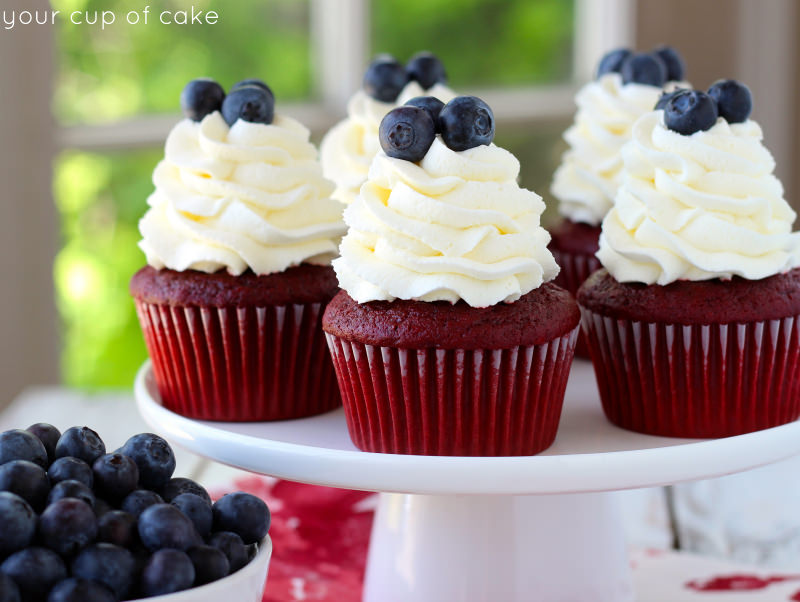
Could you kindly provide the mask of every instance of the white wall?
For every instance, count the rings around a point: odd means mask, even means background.
[[[32,383],[53,383],[58,377],[57,322],[54,303],[52,268],[58,236],[51,187],[51,168],[54,126],[50,113],[50,95],[25,91],[50,90],[52,72],[50,28],[30,27],[0,32],[0,171],[0,342],[0,407],[4,406],[25,386]],[[50,8],[45,0],[11,0],[4,8],[45,9]]]

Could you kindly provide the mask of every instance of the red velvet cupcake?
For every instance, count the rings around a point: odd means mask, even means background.
[[[597,380],[606,415],[614,423],[634,431],[664,436],[710,438],[723,437],[763,429],[794,421],[800,414],[800,271],[796,269],[757,281],[735,277],[730,280],[678,281],[664,286],[617,282],[605,269],[589,277],[579,293],[589,345],[593,350]]]
[[[329,197],[334,187],[324,179],[307,129],[292,119],[273,114],[273,98],[261,87],[233,90],[223,101],[221,88],[206,79],[190,82],[181,98],[188,118],[177,124],[167,139],[164,159],[154,170],[155,191],[148,200],[150,208],[140,223],[141,245],[149,263],[132,278],[131,286],[162,401],[166,408],[192,418],[232,421],[258,421],[297,418],[327,411],[341,404],[330,357],[326,352],[321,325],[323,308],[339,289],[330,263],[344,229],[338,203]]]
[[[458,146],[446,133],[434,137],[433,124],[423,109],[396,108],[383,119],[380,151],[358,196],[344,213],[349,229],[334,265],[343,291],[328,305],[323,320],[343,399],[350,436],[356,446],[366,451],[409,454],[483,456],[536,454],[550,446],[555,438],[580,318],[577,306],[569,293],[549,282],[559,270],[546,247],[549,237],[539,222],[544,206],[539,196],[516,185],[520,164],[509,152],[490,144],[494,121],[489,108],[477,98],[458,97],[442,109],[442,122],[458,130],[471,115],[481,127],[492,130],[482,141],[470,140],[467,147]],[[411,138],[387,135],[408,126],[418,141],[428,135],[433,139],[419,154],[396,146]]]
[[[304,264],[275,274],[258,276],[249,271],[235,277],[224,271],[208,274],[190,270],[180,272],[146,266],[134,275],[130,285],[162,400],[166,407],[183,415],[210,420],[243,421],[277,420],[309,416],[334,409],[341,403],[331,362],[321,328],[322,310],[339,290],[332,267]]]
[[[550,282],[522,296],[518,301],[479,308],[460,301],[456,303],[401,300],[358,303],[342,290],[327,307],[324,323],[340,382],[351,438],[359,448],[370,451],[432,455],[532,455],[550,446],[557,430],[580,313],[568,292]]]
[[[630,138],[632,124],[642,115],[652,110],[665,87],[669,89],[677,86],[684,76],[681,60],[672,61],[663,79],[624,80],[620,72],[627,50],[612,50],[600,60],[596,79],[584,85],[576,96],[577,111],[574,122],[563,135],[569,147],[555,173],[551,188],[552,196],[559,201],[558,209],[563,218],[551,231],[552,237],[550,248],[562,270],[555,281],[574,295],[585,279],[601,266],[595,255],[598,249],[601,221],[613,205],[615,195],[620,184],[623,165],[620,150]],[[576,355],[589,358],[588,349],[581,335],[576,350]]]
[[[780,425],[800,418],[800,234],[790,231],[795,214],[782,196],[782,187],[773,174],[774,160],[761,142],[761,128],[748,117],[750,110],[749,90],[736,82],[723,82],[714,94],[684,91],[662,109],[646,114],[634,124],[631,142],[624,147],[625,175],[613,208],[603,222],[598,257],[607,269],[596,273],[584,283],[577,294],[604,409],[610,421],[625,428],[655,435],[708,438],[731,436]]]
[[[575,296],[581,284],[595,271],[602,266],[595,255],[599,247],[599,238],[601,230],[599,226],[563,219],[555,227],[550,229],[552,238],[549,247],[557,263],[561,269],[554,282]],[[589,358],[589,350],[582,334],[578,338],[575,355],[584,358]]]

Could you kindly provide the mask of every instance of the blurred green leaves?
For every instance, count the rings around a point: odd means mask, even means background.
[[[451,87],[456,90],[499,85],[523,86],[566,81],[571,77],[574,5],[571,0],[378,0],[372,3],[372,53],[387,52],[404,61],[419,50],[430,50],[441,58],[447,70]]]
[[[257,77],[267,80],[279,100],[307,98],[312,91],[310,46],[308,37],[309,2],[298,0],[238,0],[232,3],[221,0],[156,0],[152,2],[133,3],[120,0],[51,0],[52,7],[68,15],[72,10],[91,11],[113,10],[118,15],[115,23],[105,29],[61,23],[57,30],[58,66],[54,110],[61,122],[69,124],[106,122],[144,113],[177,111],[179,94],[186,82],[196,77],[207,76],[217,79],[226,88],[241,79]],[[205,11],[214,10],[221,16],[217,25],[162,25],[155,16],[162,10],[188,10],[192,5]],[[143,8],[150,4],[149,25],[127,23],[123,16],[130,10]]]
[[[63,245],[56,258],[54,274],[58,305],[63,325],[62,373],[65,383],[77,386],[102,387],[131,385],[136,369],[147,356],[128,289],[128,282],[135,271],[144,264],[144,258],[137,246],[139,239],[137,224],[146,207],[146,200],[152,189],[150,173],[162,154],[161,149],[100,154],[72,151],[63,152],[56,162],[54,183],[56,203],[61,217]]]

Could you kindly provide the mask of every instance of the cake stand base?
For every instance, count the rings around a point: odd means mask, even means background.
[[[371,538],[363,598],[365,602],[497,602],[527,602],[534,599],[546,602],[626,602],[635,600],[620,515],[612,494],[602,493],[538,496],[480,496],[392,494],[382,493],[376,514]]]
[[[572,367],[557,437],[551,448],[536,456],[504,457],[459,457],[382,454],[357,451],[349,438],[342,409],[301,420],[263,423],[215,423],[193,420],[173,413],[161,405],[151,366],[146,362],[137,378],[135,390],[141,414],[155,431],[190,450],[232,466],[295,481],[382,493],[370,547],[365,587],[366,602],[531,602],[631,602],[634,598],[621,521],[613,496],[610,491],[654,486],[720,476],[762,466],[800,453],[800,421],[740,436],[711,440],[688,440],[654,437],[617,428],[605,420],[590,363],[577,360]]]

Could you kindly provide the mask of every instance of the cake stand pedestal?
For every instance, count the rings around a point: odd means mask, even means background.
[[[194,452],[232,466],[293,481],[381,493],[371,539],[364,593],[366,602],[479,602],[565,601],[622,602],[635,600],[619,513],[610,491],[655,486],[725,475],[754,468],[800,454],[800,422],[735,437],[713,440],[687,440],[648,436],[619,429],[604,420],[590,363],[575,361],[570,377],[556,443],[540,455],[524,457],[454,457],[377,454],[358,451],[350,441],[342,410],[300,420],[266,423],[222,423],[191,420],[170,412],[161,406],[149,362],[142,367],[136,379],[135,392],[140,414],[158,433]]]

